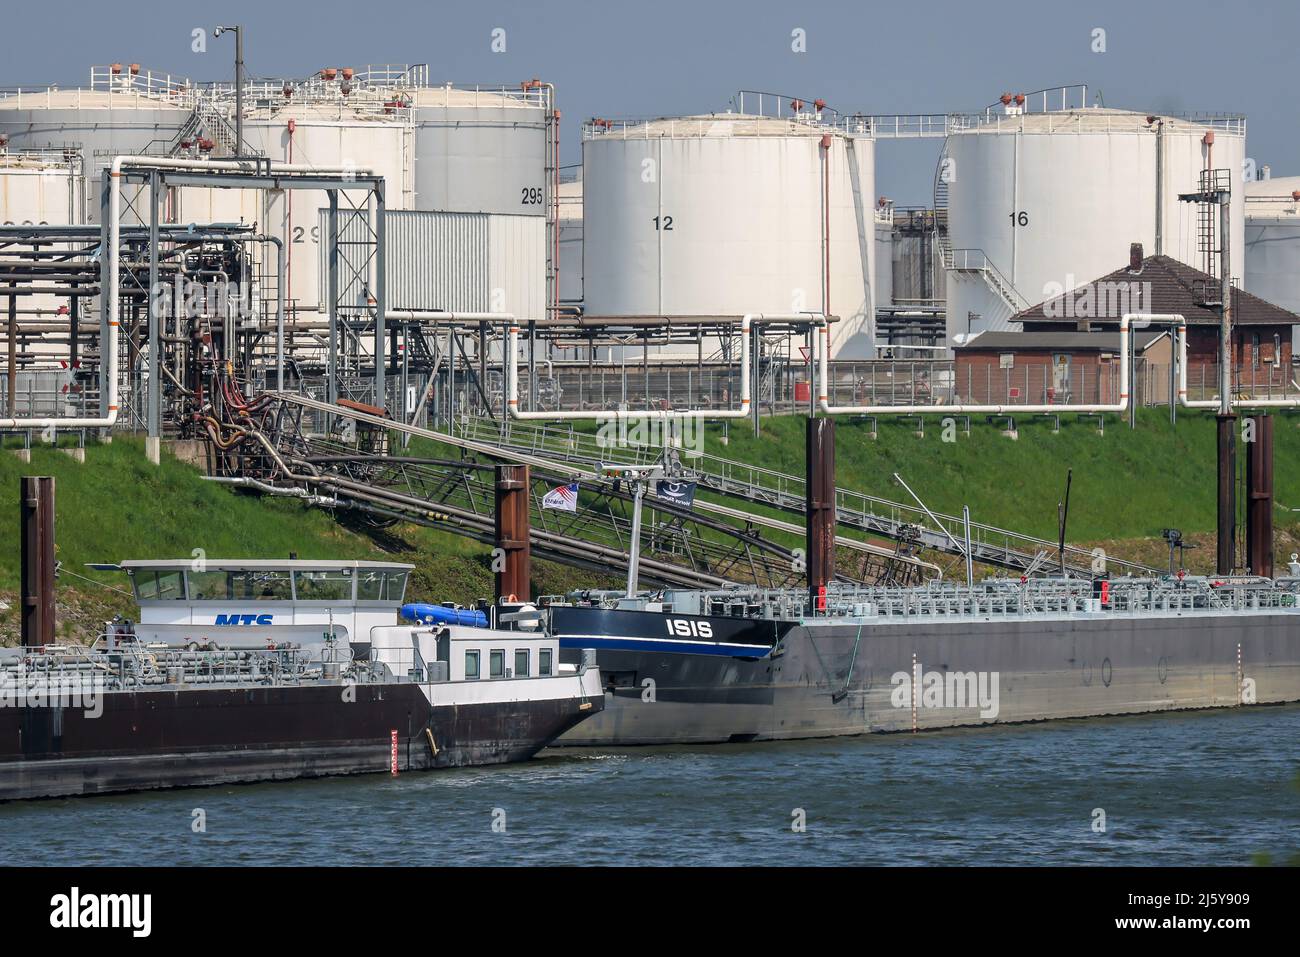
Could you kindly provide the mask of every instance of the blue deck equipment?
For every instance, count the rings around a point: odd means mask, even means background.
[[[442,605],[423,603],[407,603],[400,608],[400,616],[404,619],[425,624],[436,624],[459,625],[477,627],[486,627],[487,621],[485,614],[477,610],[451,608]]]

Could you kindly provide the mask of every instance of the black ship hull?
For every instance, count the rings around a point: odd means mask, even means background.
[[[390,772],[395,761],[399,772],[525,761],[576,724],[603,708],[603,696],[588,693],[516,701],[432,703],[420,684],[411,683],[200,688],[105,692],[99,699],[100,715],[81,707],[0,707],[0,800],[101,794],[114,792],[354,774]]]

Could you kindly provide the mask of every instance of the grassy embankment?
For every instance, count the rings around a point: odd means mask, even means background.
[[[491,596],[493,585],[488,548],[441,530],[405,524],[367,535],[361,525],[342,525],[324,511],[306,507],[293,500],[251,495],[203,480],[198,470],[165,453],[160,467],[151,466],[144,457],[142,441],[119,437],[111,444],[89,446],[84,465],[51,447],[33,447],[31,464],[23,463],[9,451],[0,452],[0,599],[10,607],[0,611],[0,643],[15,643],[19,629],[17,598],[20,563],[18,480],[23,473],[55,476],[57,556],[63,568],[57,589],[61,633],[82,636],[116,613],[136,615],[130,598],[105,586],[126,587],[124,575],[85,569],[87,562],[114,562],[128,558],[186,558],[202,548],[208,558],[283,557],[294,551],[301,558],[405,560],[418,566],[408,595],[413,599],[470,601]],[[560,591],[584,583],[581,573],[545,562],[534,562],[534,580],[540,591]]]
[[[878,439],[868,438],[869,422],[842,418],[836,426],[837,484],[904,503],[912,500],[892,476],[897,472],[933,511],[959,515],[963,504],[970,506],[973,520],[1053,540],[1057,534],[1057,504],[1063,496],[1067,469],[1074,469],[1067,537],[1073,544],[1100,545],[1115,554],[1165,565],[1169,555],[1160,530],[1173,526],[1202,547],[1186,551],[1188,566],[1204,570],[1213,565],[1216,504],[1216,426],[1212,414],[1180,412],[1177,427],[1170,426],[1166,409],[1142,409],[1135,431],[1114,417],[1108,418],[1104,435],[1098,433],[1095,421],[1062,416],[1059,433],[1052,433],[1049,419],[1018,417],[1019,440],[1004,437],[996,426],[975,417],[969,437],[957,426],[955,442],[944,442],[940,415],[926,416],[924,437],[917,437],[915,421],[879,420]],[[728,445],[720,444],[721,429],[711,427],[706,438],[707,452],[793,474],[803,473],[804,425],[802,418],[783,417],[764,421],[762,435],[756,440],[749,426],[732,423]],[[1283,561],[1300,546],[1300,514],[1289,511],[1300,504],[1300,417],[1277,415],[1274,423],[1277,561]],[[1239,444],[1239,460],[1244,464],[1244,447]]]
[[[956,514],[967,503],[975,520],[1053,539],[1067,467],[1074,470],[1069,526],[1069,540],[1160,565],[1168,559],[1160,529],[1173,525],[1203,547],[1187,552],[1189,566],[1206,570],[1213,562],[1215,443],[1212,415],[1182,415],[1175,430],[1161,410],[1143,410],[1137,431],[1112,418],[1100,436],[1094,422],[1063,418],[1059,434],[1045,420],[1021,418],[1018,442],[1002,436],[997,428],[977,420],[969,437],[959,430],[955,442],[944,442],[940,415],[927,417],[924,438],[914,435],[915,423],[880,419],[878,439],[869,439],[867,422],[844,419],[837,426],[837,484],[903,502],[909,496],[891,477],[897,471],[933,510]],[[377,533],[337,522],[328,514],[290,500],[253,496],[203,481],[197,470],[166,455],[160,468],[147,464],[140,441],[120,438],[110,445],[89,447],[84,465],[55,449],[35,447],[29,466],[8,452],[0,453],[0,597],[11,606],[0,613],[0,641],[13,641],[18,628],[15,601],[19,573],[18,478],[22,473],[56,476],[58,556],[66,572],[59,581],[61,627],[81,634],[115,612],[134,614],[129,599],[74,575],[121,587],[121,575],[88,571],[83,564],[131,558],[185,558],[201,547],[209,557],[273,557],[295,552],[302,558],[393,558],[417,564],[412,598],[469,602],[492,593],[488,548],[444,531],[404,524]],[[757,440],[747,425],[733,424],[728,445],[720,444],[721,427],[709,427],[705,448],[712,453],[794,474],[802,472],[804,423],[800,417],[767,419]],[[1289,507],[1300,507],[1300,438],[1295,417],[1277,416],[1275,431],[1275,486],[1278,561],[1300,548],[1300,523]],[[552,592],[591,583],[590,574],[536,561],[534,575],[537,590]],[[435,448],[412,448],[412,454],[431,454]]]

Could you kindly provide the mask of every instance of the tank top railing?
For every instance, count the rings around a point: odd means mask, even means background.
[[[95,66],[90,68],[90,90],[115,93],[129,93],[147,97],[174,101],[184,98],[193,90],[193,82],[188,78],[165,73],[155,73],[151,71],[132,73],[129,68],[124,70],[120,66],[115,73],[113,67]]]

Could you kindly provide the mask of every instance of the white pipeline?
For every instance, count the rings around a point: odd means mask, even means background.
[[[407,320],[440,324],[463,322],[498,322],[513,323],[516,317],[510,313],[480,312],[457,312],[414,310],[399,310],[385,310],[385,319],[390,320]]]
[[[642,420],[668,422],[699,418],[716,420],[741,419],[751,415],[751,357],[749,343],[749,333],[755,324],[765,323],[816,322],[824,325],[826,318],[818,313],[766,314],[744,314],[741,325],[741,367],[740,374],[741,392],[739,409],[628,410],[588,411],[565,410],[552,412],[520,410],[518,398],[518,343],[519,325],[511,323],[507,346],[507,403],[510,417],[521,420],[556,421],[595,420],[599,421]]]

